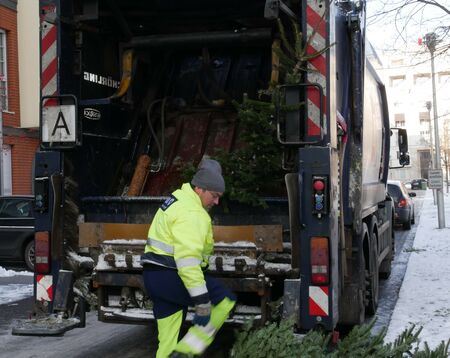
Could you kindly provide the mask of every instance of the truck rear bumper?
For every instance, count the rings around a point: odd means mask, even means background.
[[[103,322],[116,323],[139,324],[146,324],[156,320],[151,309],[128,308],[124,313],[120,307],[110,307],[100,306],[98,312],[98,319]],[[240,325],[252,318],[254,324],[258,325],[261,319],[261,313],[259,307],[241,305],[237,305],[233,313],[226,322],[227,324]],[[193,311],[188,311],[185,322],[191,322],[194,316]]]

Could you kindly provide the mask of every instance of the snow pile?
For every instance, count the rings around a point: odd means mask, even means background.
[[[446,228],[438,230],[438,220],[437,207],[433,203],[432,191],[428,189],[424,202],[419,225],[416,234],[407,269],[396,306],[393,313],[386,337],[386,341],[392,342],[404,329],[409,327],[413,324],[424,327],[420,336],[422,342],[427,342],[431,348],[435,348],[442,341],[447,341],[450,337],[450,281],[450,260],[450,197],[444,196],[446,219]]]
[[[112,240],[105,240],[101,243],[104,244],[123,245],[133,245],[142,247],[142,249],[144,248],[146,244],[146,240],[138,239],[116,239]]]
[[[80,264],[83,262],[87,262],[92,263],[95,261],[90,257],[88,257],[79,255],[72,251],[71,251],[69,252],[68,253],[69,257],[74,261]]]
[[[95,268],[95,270],[99,271],[103,271],[114,270],[118,268],[121,269],[129,268],[130,269],[142,269],[141,259],[141,255],[131,255],[131,267],[128,266],[126,262],[126,254],[108,253],[101,253],[98,258],[98,262]],[[114,267],[109,263],[106,258],[107,256],[114,257]]]
[[[1,266],[0,267],[0,277],[10,277],[19,275],[24,276],[33,276],[34,274],[33,272],[25,271],[20,271],[8,270]]]
[[[32,296],[33,292],[33,284],[9,284],[0,286],[0,305],[15,302],[28,297]]]
[[[0,287],[0,305],[15,302],[33,295],[33,284],[2,284]],[[0,267],[0,278],[7,278],[15,276],[32,276],[34,273],[27,271],[20,271],[8,270],[1,266]]]

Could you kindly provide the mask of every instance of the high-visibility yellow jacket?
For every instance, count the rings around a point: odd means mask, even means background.
[[[202,269],[208,266],[208,257],[213,251],[213,239],[211,219],[207,211],[203,208],[200,198],[194,191],[189,183],[184,183],[181,189],[177,190],[163,203],[153,219],[149,230],[147,242],[142,260],[142,264],[149,263],[161,266],[177,269],[179,275],[195,304],[204,303],[210,301]]]

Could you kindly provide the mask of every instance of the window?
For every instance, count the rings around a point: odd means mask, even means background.
[[[414,75],[414,84],[417,86],[421,86],[430,85],[430,79],[431,77],[429,73],[421,73],[423,74],[418,74]]]
[[[5,31],[0,29],[0,108],[4,111],[8,109],[7,92],[7,74],[6,51],[6,35]]]
[[[419,112],[419,116],[420,124],[429,124],[430,120],[430,117],[429,112]]]
[[[12,198],[6,198],[1,202],[0,213],[0,218],[14,218],[27,217],[31,216],[31,201],[29,200],[17,198],[18,199]]]
[[[397,113],[399,114],[395,114],[395,127],[404,127],[405,125],[405,115],[402,113]]]
[[[404,82],[406,78],[404,75],[402,76],[394,76],[390,77],[390,86],[393,87],[397,87],[401,86]]]
[[[399,186],[394,184],[388,184],[388,192],[391,197],[397,201],[401,195],[401,190]]]
[[[393,59],[391,62],[392,67],[396,67],[403,66],[404,64],[404,59],[402,58],[398,59]]]

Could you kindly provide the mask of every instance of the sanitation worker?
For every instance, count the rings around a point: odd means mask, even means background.
[[[225,190],[225,185],[220,164],[213,159],[203,159],[190,183],[185,183],[162,204],[152,221],[142,261],[144,269],[144,281],[147,292],[152,300],[154,314],[157,321],[159,345],[156,358],[188,357],[202,354],[212,342],[216,333],[224,323],[235,304],[235,297],[221,282],[204,273],[208,266],[208,257],[213,252],[213,237],[211,219],[207,211],[219,203],[220,198]],[[195,307],[193,325],[182,339],[178,342],[180,329],[186,315],[188,307]]]

